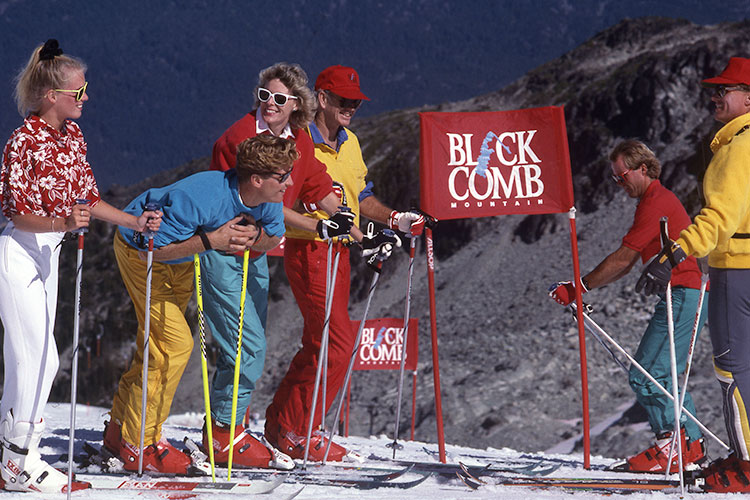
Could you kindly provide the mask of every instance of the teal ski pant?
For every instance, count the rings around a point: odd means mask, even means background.
[[[227,425],[231,424],[231,414],[238,335],[243,267],[243,257],[223,254],[216,251],[209,251],[200,256],[204,316],[218,350],[216,365],[210,391],[212,417],[217,421]],[[243,327],[236,421],[240,423],[251,402],[252,393],[263,371],[266,349],[265,329],[267,312],[269,279],[266,254],[249,260]]]
[[[672,386],[666,300],[662,298],[656,306],[654,313],[643,336],[634,358],[642,366],[672,395]],[[675,347],[678,375],[683,373],[686,367],[688,353],[700,294],[699,290],[675,286],[672,291]],[[631,367],[629,381],[638,401],[646,410],[652,431],[656,434],[672,430],[674,426],[674,408],[671,400],[666,396],[635,367]],[[681,417],[681,424],[686,430],[688,442],[703,437],[699,427],[683,413]],[[708,293],[705,294],[696,339],[705,321],[707,313]],[[685,396],[684,408],[697,417],[689,391]]]

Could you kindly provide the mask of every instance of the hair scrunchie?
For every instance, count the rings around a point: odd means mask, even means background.
[[[40,52],[39,56],[40,60],[53,60],[57,56],[63,55],[63,50],[59,46],[59,42],[55,39],[48,39],[45,43]]]

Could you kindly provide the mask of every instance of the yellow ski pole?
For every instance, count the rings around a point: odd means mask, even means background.
[[[202,294],[202,286],[199,253],[194,254],[194,269],[198,316],[201,357],[201,366],[206,416],[205,418],[208,441],[208,451],[211,468],[212,481],[216,482],[215,471],[215,464],[213,444],[211,411],[207,363],[204,320]]]
[[[242,344],[242,334],[244,318],[244,312],[246,293],[249,262],[249,250],[245,249],[243,257],[243,271],[241,291],[238,332],[237,351],[235,361],[235,365],[233,386],[232,409],[230,428],[228,466],[228,473],[227,480],[231,480],[231,475],[233,455],[237,405],[238,395],[238,389],[240,373],[241,352]]]

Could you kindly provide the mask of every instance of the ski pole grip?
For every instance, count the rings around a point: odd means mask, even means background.
[[[88,228],[86,227],[82,227],[73,231],[73,234],[75,234],[79,235],[84,234],[88,232]],[[88,205],[90,201],[89,199],[76,199],[76,205]]]
[[[160,209],[160,205],[158,203],[154,202],[150,202],[145,205],[144,211],[156,211]],[[146,237],[151,238],[153,238],[155,233],[151,231],[146,228],[143,232],[142,234]]]
[[[433,229],[437,226],[438,219],[430,215],[423,210],[419,208],[412,208],[411,211],[418,213],[425,217],[425,224],[428,228]]]
[[[668,244],[670,240],[668,234],[668,217],[664,216],[660,218],[660,234],[662,248],[663,247]]]

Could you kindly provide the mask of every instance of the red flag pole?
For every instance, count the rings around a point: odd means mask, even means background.
[[[441,463],[446,463],[445,441],[442,412],[438,352],[438,345],[436,319],[435,285],[434,274],[434,254],[432,232],[431,228],[425,227],[426,251],[428,274],[429,299],[430,307],[431,337],[435,399],[436,419],[439,449],[439,455]]]
[[[415,436],[415,428],[416,406],[416,400],[417,378],[417,372],[416,368],[413,372],[412,387],[412,402],[411,429],[411,433],[410,440],[414,442]]]
[[[581,374],[581,385],[583,422],[583,464],[586,469],[590,469],[590,435],[588,387],[587,364],[586,348],[581,287],[575,286],[576,313],[579,335],[579,343]],[[574,277],[574,283],[581,283],[579,260],[575,219],[575,206],[569,210],[570,232]]]

